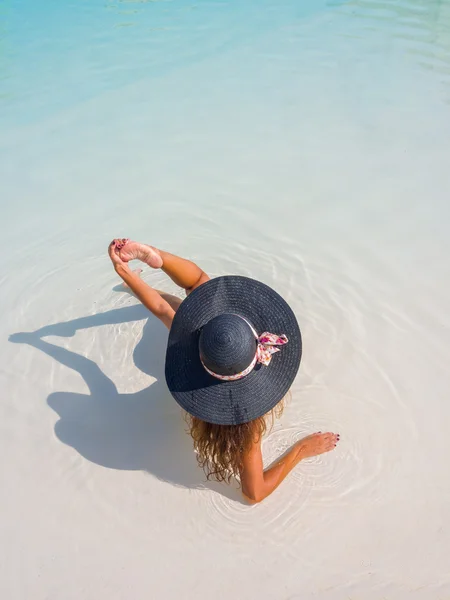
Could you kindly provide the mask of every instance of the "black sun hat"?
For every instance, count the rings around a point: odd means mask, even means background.
[[[240,276],[224,276],[210,280],[193,291],[181,304],[175,315],[169,335],[165,371],[168,387],[175,400],[190,414],[210,423],[225,425],[246,423],[267,413],[282,399],[291,387],[299,368],[302,350],[301,333],[293,311],[282,297],[267,285],[252,279]]]

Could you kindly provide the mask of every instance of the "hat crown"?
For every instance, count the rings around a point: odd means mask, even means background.
[[[249,323],[238,315],[226,313],[217,316],[210,320],[202,329],[199,340],[199,351],[202,362],[212,372],[222,376],[234,375],[243,371],[249,366],[254,359],[257,346],[257,341]]]

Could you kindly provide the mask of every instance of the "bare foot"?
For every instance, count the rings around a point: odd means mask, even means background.
[[[299,455],[302,459],[311,457],[331,451],[335,448],[340,438],[339,434],[335,434],[331,432],[324,433],[318,432],[303,439],[298,442]]]
[[[134,273],[138,276],[140,277],[140,276],[143,271],[141,268],[137,268],[132,271]],[[125,289],[129,289],[129,287],[127,283],[123,282],[122,285]]]
[[[119,250],[120,258],[125,262],[136,259],[141,261],[156,269],[162,267],[163,261],[157,249],[147,245],[124,238],[116,245]]]

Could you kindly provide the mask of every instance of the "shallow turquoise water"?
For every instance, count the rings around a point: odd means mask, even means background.
[[[141,1],[41,2],[0,0],[0,201],[3,230],[0,307],[0,440],[1,476],[9,493],[1,498],[2,522],[0,596],[7,598],[202,598],[205,589],[218,600],[266,598],[445,599],[450,594],[449,471],[450,258],[450,169],[450,1],[413,0],[333,2],[225,2]],[[234,492],[220,486],[204,487],[177,409],[165,393],[162,371],[164,336],[118,285],[104,250],[115,235],[141,239],[198,261],[210,274],[237,273],[262,279],[288,299],[298,316],[305,344],[301,370],[286,413],[263,443],[267,461],[310,430],[329,428],[341,432],[342,442],[335,454],[303,465],[261,507],[245,507]],[[157,288],[175,291],[159,273],[143,274]],[[31,333],[11,344],[7,336],[23,331]]]
[[[321,0],[302,2],[247,1],[187,2],[178,0],[148,1],[96,0],[90,2],[59,2],[52,0],[38,3],[28,0],[14,2],[3,0],[1,4],[0,70],[2,86],[1,122],[3,126],[33,121],[73,106],[109,90],[117,89],[140,80],[157,79],[238,48],[251,47],[269,33],[280,28],[291,30],[304,21],[325,13],[329,21],[337,9],[349,19],[353,37],[364,38],[378,31],[390,45],[398,44],[421,66],[441,74],[441,79],[448,82],[449,62],[448,3],[440,1],[385,2]],[[290,59],[300,58],[298,52],[292,52]],[[215,77],[220,81],[220,72]]]
[[[21,123],[47,116],[93,97],[107,90],[116,89],[139,80],[164,77],[173,71],[185,68],[224,53],[243,44],[249,44],[277,26],[282,26],[338,4],[323,1],[300,3],[290,1],[275,5],[270,1],[228,2],[145,1],[95,0],[91,2],[67,2],[47,1],[38,4],[30,0],[19,2],[3,2],[2,53],[3,104],[2,117]]]

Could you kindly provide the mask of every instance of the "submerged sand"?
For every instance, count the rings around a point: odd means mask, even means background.
[[[449,148],[450,116],[448,47],[442,31],[414,54],[403,36],[407,22],[393,20],[391,30],[369,13],[369,29],[345,7],[280,26],[160,75],[102,93],[29,123],[8,125],[0,138],[3,253],[0,304],[0,478],[0,596],[6,600],[194,598],[304,600],[308,598],[417,599],[436,600],[450,597],[450,438],[448,434],[450,373]],[[181,412],[167,391],[162,371],[167,333],[120,285],[105,252],[113,236],[128,236],[194,259],[213,276],[234,273],[258,278],[277,289],[293,306],[302,329],[305,355],[284,415],[264,441],[264,457],[269,462],[302,435],[328,428],[341,433],[341,442],[334,453],[304,462],[262,505],[246,506],[234,486],[206,483],[196,461]],[[179,294],[163,274],[146,269],[142,275],[153,286]],[[444,14],[421,28],[424,36],[440,30]]]

